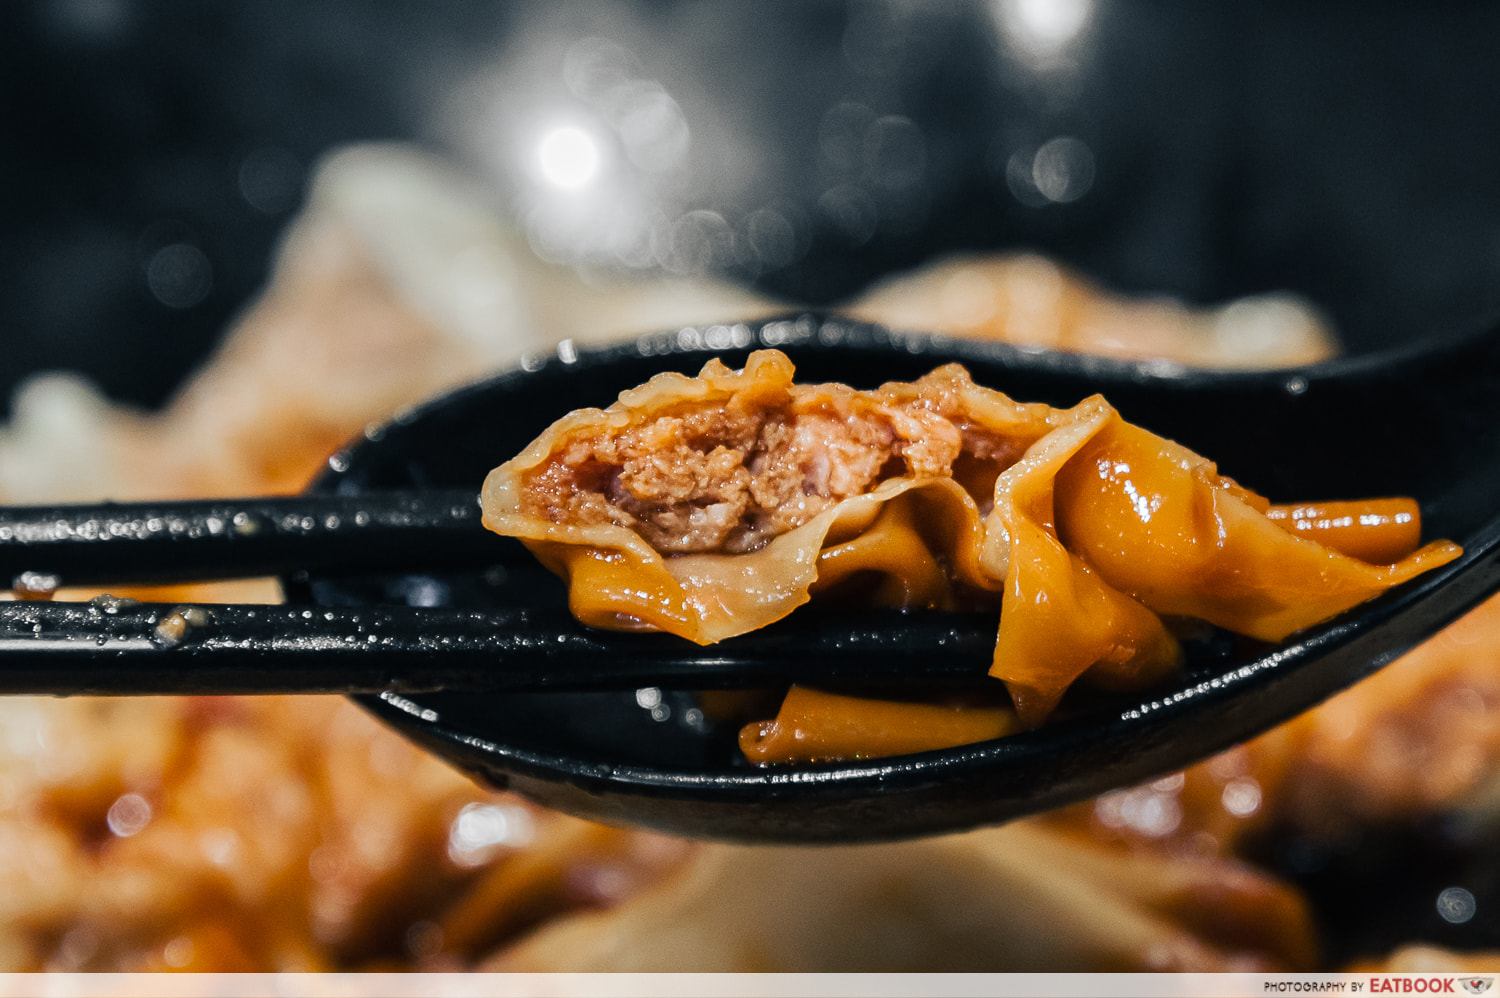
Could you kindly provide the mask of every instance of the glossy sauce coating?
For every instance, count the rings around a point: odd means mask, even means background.
[[[945,609],[999,604],[1001,613],[991,674],[1005,683],[1021,727],[1041,725],[1076,680],[1116,690],[1144,689],[1181,665],[1181,648],[1163,618],[1191,617],[1262,640],[1278,641],[1459,555],[1447,541],[1417,549],[1420,521],[1410,500],[1279,508],[1220,474],[1210,460],[1125,421],[1099,396],[1068,409],[1021,403],[974,384],[962,367],[948,365],[919,380],[861,393],[842,385],[796,385],[786,356],[761,350],[738,372],[712,360],[697,378],[662,374],[605,410],[581,410],[559,421],[521,455],[490,473],[481,497],[487,527],[520,538],[570,585],[570,606],[579,619],[594,626],[667,631],[706,644],[772,623],[816,594],[857,592],[872,605]],[[918,750],[927,712],[829,700],[827,710],[786,709],[785,738],[751,727],[745,741],[764,762],[835,758],[834,749],[866,757]],[[842,733],[861,724],[872,733],[864,743]],[[661,537],[675,523],[682,535]]]
[[[1399,497],[1353,501],[1273,505],[1266,510],[1267,517],[1295,535],[1306,538],[1373,565],[1396,562],[1419,547],[1421,527],[1420,513],[1415,500]]]
[[[752,763],[789,762],[811,763],[924,752],[1002,737],[1021,730],[1015,712],[1007,705],[912,703],[843,695],[794,685],[790,688],[774,719],[745,726],[740,733],[740,749]]]

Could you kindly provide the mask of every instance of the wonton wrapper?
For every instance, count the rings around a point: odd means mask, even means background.
[[[886,481],[867,494],[843,500],[753,552],[731,555],[708,553],[663,557],[633,529],[613,523],[580,525],[549,522],[522,510],[529,476],[574,440],[642,424],[656,415],[681,406],[723,406],[735,401],[764,405],[784,403],[793,393],[791,361],[777,351],[761,351],[738,373],[713,360],[696,379],[668,372],[623,395],[609,410],[583,409],[557,422],[524,453],[489,474],[482,495],[485,525],[498,533],[519,537],[547,566],[570,581],[570,609],[585,624],[606,628],[663,630],[706,645],[777,621],[806,601],[820,574],[824,585],[857,571],[880,571],[900,580],[902,591],[919,595],[915,604],[941,605],[952,596],[946,574],[938,587],[931,582],[937,555],[950,558],[954,575],[980,589],[993,588],[994,577],[983,566],[984,533],[976,501],[951,478],[898,478]],[[1001,417],[1032,440],[1046,432],[1051,411],[1046,406],[1019,406],[1009,403]],[[902,549],[919,557],[893,560],[890,553]],[[877,535],[891,545],[871,545]]]
[[[1025,724],[1040,723],[1080,675],[1112,688],[1141,688],[1179,663],[1180,649],[1158,615],[1193,616],[1260,639],[1278,640],[1457,556],[1458,547],[1439,541],[1389,566],[1373,566],[1292,532],[1266,516],[1269,503],[1217,474],[1214,464],[1171,442],[1128,424],[1099,396],[1066,410],[1020,402],[973,384],[964,368],[950,364],[917,381],[860,393],[841,385],[795,386],[791,362],[778,351],[759,351],[739,373],[712,359],[696,379],[673,373],[658,375],[605,410],[581,409],[556,422],[522,454],[491,472],[483,488],[484,522],[495,532],[520,538],[548,567],[570,581],[570,609],[583,623],[604,628],[665,630],[705,645],[766,626],[808,600],[812,592],[859,571],[881,575],[876,601],[906,607],[951,607],[962,600],[999,594],[1002,610],[992,675],[1005,681]],[[718,412],[739,420],[786,421],[830,415],[836,420],[873,419],[887,425],[893,454],[907,459],[905,473],[886,477],[860,495],[820,497],[830,505],[756,549],[741,554],[714,551],[662,556],[618,508],[610,506],[610,522],[565,522],[567,498],[545,490],[584,488],[572,475],[626,432],[651,434],[684,414]],[[932,454],[958,432],[963,452],[933,465]],[[717,445],[709,440],[693,443],[699,458]],[[741,468],[754,464],[748,452],[740,451]]]
[[[1212,308],[1195,308],[1169,298],[1128,296],[1106,288],[1054,260],[1030,253],[986,253],[950,256],[880,280],[836,311],[856,320],[901,329],[1117,357],[1172,361],[1185,365],[1223,369],[1259,369],[1298,366],[1327,360],[1339,354],[1338,339],[1319,309],[1295,295],[1283,291],[1246,297]]]
[[[676,876],[607,913],[583,913],[550,924],[482,969],[507,972],[794,972],[1192,971],[1305,970],[1317,965],[1309,907],[1293,888],[1231,860],[1183,854],[1170,856],[1114,849],[1035,820],[968,833],[887,845],[829,848],[708,845]]]

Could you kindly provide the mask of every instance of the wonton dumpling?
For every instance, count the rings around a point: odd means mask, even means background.
[[[1197,971],[1302,970],[1315,966],[1316,952],[1308,906],[1294,888],[1226,858],[1118,850],[1033,819],[993,829],[902,843],[855,847],[781,847],[707,846],[677,875],[609,912],[583,913],[549,924],[483,969],[506,972],[792,972]]]
[[[581,409],[556,422],[522,454],[491,472],[481,493],[485,524],[495,532],[520,538],[548,567],[569,580],[571,611],[592,627],[663,630],[706,645],[780,620],[816,592],[857,576],[878,578],[871,599],[881,605],[936,608],[1002,604],[993,675],[1005,681],[1024,724],[1038,725],[1080,675],[1114,689],[1146,686],[1177,665],[1181,651],[1159,615],[1190,615],[1269,641],[1317,622],[1458,555],[1457,546],[1439,541],[1388,566],[1375,566],[1294,532],[1290,521],[1269,518],[1270,503],[1217,474],[1213,465],[1184,448],[1128,424],[1099,396],[1068,409],[1021,403],[975,384],[960,365],[947,365],[918,380],[861,392],[840,384],[796,385],[789,359],[778,351],[758,351],[739,372],[711,359],[696,378],[667,372],[622,395],[609,409]]]
[[[712,360],[697,378],[666,373],[623,395],[609,410],[580,410],[557,422],[523,454],[490,473],[481,498],[487,527],[524,540],[545,564],[569,579],[572,611],[593,626],[665,630],[704,644],[751,631],[781,618],[808,599],[812,585],[862,571],[878,571],[899,578],[913,605],[948,605],[955,580],[979,590],[993,589],[995,576],[982,566],[984,539],[980,508],[950,472],[964,444],[959,429],[936,412],[837,385],[794,386],[790,361],[777,351],[760,351],[738,373]],[[1018,454],[1050,429],[1051,409],[1004,402],[993,418],[1009,454]],[[920,562],[862,549],[871,532],[911,544]],[[974,388],[962,372],[947,369],[930,377],[927,387],[939,392]],[[889,511],[907,505],[921,510],[914,518]],[[933,571],[940,557],[952,562],[947,571]]]

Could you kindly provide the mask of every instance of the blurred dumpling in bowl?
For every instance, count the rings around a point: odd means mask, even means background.
[[[317,170],[307,205],[285,234],[267,289],[227,334],[219,349],[159,413],[144,413],[109,403],[76,377],[46,374],[21,391],[16,421],[0,430],[0,500],[19,503],[286,493],[301,490],[332,452],[372,422],[446,389],[512,367],[527,353],[552,351],[562,339],[591,344],[690,323],[748,319],[777,312],[780,306],[738,288],[709,280],[583,280],[573,269],[540,261],[502,217],[487,191],[452,165],[408,146],[359,146],[334,154]]]
[[[1338,354],[1338,341],[1325,319],[1309,303],[1287,292],[1248,297],[1214,308],[1194,308],[1164,296],[1134,298],[1112,293],[1049,259],[1031,253],[955,256],[882,280],[840,309],[850,316],[896,328],[1002,341],[1026,346],[1137,359],[1163,359],[1190,366],[1236,368],[1296,366],[1328,359]]]
[[[1037,820],[994,829],[894,845],[837,848],[707,846],[681,871],[609,912],[578,915],[543,928],[489,965],[491,969],[519,971],[913,972],[952,971],[1292,971],[1315,966],[1316,949],[1309,911],[1295,890],[1230,859],[1127,852]]]
[[[614,830],[548,813],[483,788],[407,743],[340,698],[0,698],[0,970],[151,970],[254,971],[467,966],[537,920],[571,908],[609,904],[639,888],[690,848],[659,836]],[[285,235],[269,287],[227,334],[219,350],[160,413],[115,406],[75,375],[49,374],[32,379],[0,434],[0,502],[25,503],[255,495],[299,491],[335,450],[367,426],[442,389],[495,372],[566,337],[602,341],[674,324],[765,314],[773,307],[742,291],[711,283],[587,284],[570,270],[537,261],[469,178],[432,156],[404,147],[360,147],[335,155],[319,169],[307,206]],[[274,579],[131,590],[154,600],[279,601]],[[56,599],[85,599],[93,592],[61,589]]]

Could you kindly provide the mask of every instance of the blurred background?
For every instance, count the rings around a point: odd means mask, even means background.
[[[957,249],[1037,249],[1122,292],[1166,292],[1196,304],[1284,288],[1320,305],[1351,348],[1364,351],[1473,325],[1500,311],[1499,77],[1493,71],[1500,10],[1465,4],[1375,5],[1097,3],[1092,0],[713,4],[330,0],[324,3],[193,4],[160,0],[14,0],[0,8],[0,71],[7,108],[0,158],[0,326],[5,344],[0,401],[31,371],[79,369],[117,401],[157,406],[212,347],[237,311],[264,285],[278,235],[302,204],[311,170],[330,149],[361,139],[409,139],[457,160],[492,188],[504,213],[543,259],[605,270],[723,275],[775,296],[819,305],[855,294],[873,278]]]
[[[848,302],[881,280],[960,252],[1041,253],[1123,296],[1167,295],[1199,307],[1285,290],[1312,304],[1354,353],[1470,329],[1500,317],[1499,8],[1465,4],[1205,4],[1078,0],[871,0],[786,3],[290,0],[210,4],[163,0],[10,0],[0,4],[0,338],[0,422],[17,386],[41,371],[76,370],[116,403],[159,408],[237,325],[243,347],[153,423],[54,380],[31,398],[49,426],[0,427],[0,491],[11,501],[294,490],[361,426],[426,393],[639,306],[619,286],[649,287],[675,303],[698,287],[702,309]],[[1495,949],[1496,921],[1473,915],[1500,892],[1493,833],[1500,810],[1500,689],[1493,635],[1469,633],[1364,696],[1323,715],[1331,731],[1284,782],[1267,763],[1266,807],[1224,795],[1249,772],[1207,763],[1212,831],[1231,854],[1252,817],[1293,833],[1263,836],[1256,859],[1311,893],[1329,967],[1415,939]],[[114,779],[85,780],[18,735],[0,764],[0,799],[67,803],[56,840],[75,848],[76,905],[0,922],[0,966],[108,967],[168,951],[202,919],[188,906],[199,883],[217,884],[221,861],[114,830],[142,853],[95,851],[93,839],[118,801],[154,799],[189,816],[253,831],[257,804],[235,819],[132,775],[142,731],[201,730],[190,705],[110,703],[109,725],[79,700],[12,705],[8,730],[29,715],[110,744],[59,736]],[[307,858],[323,849],[322,811],[310,811],[299,846],[243,871],[252,899],[272,868],[287,874],[334,966],[357,966],[406,930],[362,930],[390,913],[354,892],[317,907],[353,880]],[[85,918],[114,856],[161,874],[162,926],[138,928],[135,915]],[[426,869],[401,857],[439,855],[480,792],[445,770],[440,807],[413,804],[409,847],[388,869]],[[1181,776],[1101,801],[1145,802],[1139,838],[1202,844],[1178,805]],[[529,283],[507,308],[437,309],[427,291],[479,293],[493,276]],[[329,728],[310,705],[304,735],[288,734],[267,708],[251,746],[302,745]],[[450,951],[475,960],[520,923],[459,945],[462,905],[447,926]],[[365,771],[324,745],[329,781],[368,795]],[[471,317],[514,319],[504,351],[472,333]],[[390,909],[430,928],[461,889],[445,900]],[[438,253],[471,244],[504,259],[505,266]],[[437,954],[425,930],[403,938],[413,961]],[[269,942],[247,967],[318,965],[275,955]],[[12,877],[53,868],[6,849]],[[435,281],[433,272],[472,264],[471,281]],[[237,931],[262,908],[224,908]],[[246,840],[287,840],[281,821]],[[391,217],[358,228],[391,195]],[[337,160],[341,148],[398,142]],[[125,943],[97,929],[122,923]],[[395,813],[405,796],[370,804]]]

